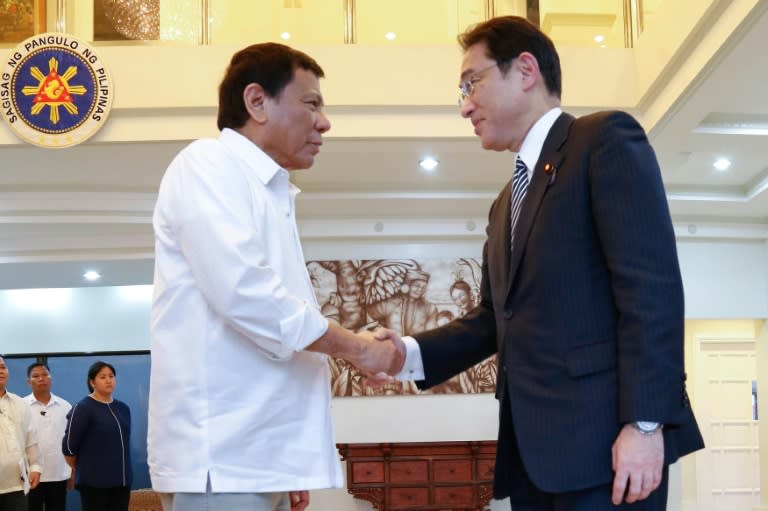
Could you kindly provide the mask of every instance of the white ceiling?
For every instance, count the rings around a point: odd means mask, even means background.
[[[0,288],[83,286],[81,275],[86,268],[98,267],[104,275],[101,285],[140,284],[152,282],[151,210],[161,175],[170,160],[186,142],[88,144],[62,151],[44,150],[25,145],[0,147]],[[707,69],[693,82],[649,135],[658,154],[675,224],[768,225],[768,52],[768,8],[762,7],[746,29],[734,34]],[[488,206],[509,176],[510,154],[484,152],[475,138],[430,138],[427,134],[419,138],[328,138],[314,168],[294,174],[295,181],[303,191],[297,207],[303,237],[342,237],[360,232],[344,226],[365,224],[375,231],[377,222],[407,221],[421,225],[410,233],[430,237],[433,222],[447,220],[458,236],[474,236],[481,240]],[[440,159],[440,168],[432,174],[420,170],[416,162],[428,153]],[[720,156],[730,157],[734,164],[728,172],[717,172],[711,165]]]

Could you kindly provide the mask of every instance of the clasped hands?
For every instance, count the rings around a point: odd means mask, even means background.
[[[361,347],[359,355],[352,363],[370,380],[380,384],[400,372],[405,361],[406,349],[402,340],[394,331],[380,328],[375,331],[365,331],[357,333]]]

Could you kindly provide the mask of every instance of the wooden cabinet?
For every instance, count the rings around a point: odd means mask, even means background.
[[[496,441],[463,441],[456,442],[398,443],[337,444],[341,456],[347,465],[347,490],[357,498],[368,501],[379,511],[422,511],[429,510],[452,511],[485,511],[492,496],[492,484],[496,445]]]
[[[163,511],[160,495],[151,489],[146,487],[146,489],[131,490],[129,500],[128,511]]]

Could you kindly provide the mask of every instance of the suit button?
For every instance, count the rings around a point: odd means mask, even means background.
[[[510,319],[512,318],[514,314],[510,311],[504,311],[504,316],[506,319]]]
[[[502,367],[502,371],[505,375],[507,372],[507,367],[508,366],[504,365]]]

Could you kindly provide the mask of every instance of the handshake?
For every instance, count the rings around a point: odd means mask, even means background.
[[[380,385],[391,381],[392,377],[400,372],[404,364],[406,353],[406,347],[399,335],[392,330],[380,328],[373,332],[367,331],[356,333],[346,329],[334,322],[329,322],[329,327],[326,333],[305,349],[311,351],[322,352],[334,357],[344,359],[356,367],[375,385]]]
[[[352,359],[347,360],[354,365],[369,379],[377,382],[386,381],[400,372],[404,364],[406,353],[406,347],[399,335],[391,329],[379,328],[374,331],[365,331],[355,334],[359,339],[359,353]]]

